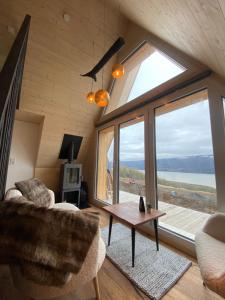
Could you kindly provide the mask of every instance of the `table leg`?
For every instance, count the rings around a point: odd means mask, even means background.
[[[154,219],[154,225],[155,235],[156,243],[157,251],[159,251],[158,235],[158,220],[156,219]]]
[[[132,227],[131,229],[132,237],[132,267],[134,267],[135,255],[135,228]]]
[[[110,246],[111,234],[112,229],[113,217],[114,216],[110,215],[109,226],[108,242],[108,246]]]

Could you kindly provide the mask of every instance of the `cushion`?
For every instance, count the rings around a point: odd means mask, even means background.
[[[209,217],[211,218],[209,218],[204,226],[203,231],[209,235],[222,242],[225,243],[225,214],[223,213],[216,213],[213,215]]]
[[[49,207],[51,203],[51,197],[46,186],[40,180],[36,178],[35,178],[24,181],[14,183],[18,190],[20,190],[24,197],[35,204],[35,205],[40,206]]]
[[[99,230],[99,217],[88,212],[82,212],[78,210],[78,212],[53,209],[49,209],[45,207],[38,207],[30,202],[27,202],[25,198],[21,199],[17,198],[13,201],[3,201],[0,205],[0,264],[19,264],[23,275],[30,280],[40,284],[55,286],[64,285],[70,277],[70,272],[77,274],[82,266],[94,238]]]

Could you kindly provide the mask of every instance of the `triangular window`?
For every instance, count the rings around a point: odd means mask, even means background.
[[[162,84],[186,71],[186,68],[182,66],[173,60],[163,53],[159,51],[148,43],[145,43],[141,48],[124,63],[125,69],[125,74],[122,78],[118,79],[114,82],[113,90],[112,90],[110,103],[106,111],[108,113],[125,104],[133,100],[147,92],[154,89]]]

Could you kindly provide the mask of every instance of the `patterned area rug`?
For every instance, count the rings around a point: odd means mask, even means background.
[[[176,283],[188,269],[191,265],[191,261],[160,245],[159,253],[157,252],[155,242],[136,232],[135,263],[135,267],[132,269],[131,248],[131,230],[128,228],[120,224],[113,224],[111,239],[111,245],[107,249],[107,257],[140,289],[151,299],[158,300],[162,298]],[[108,239],[108,228],[102,228],[102,237],[106,244]]]

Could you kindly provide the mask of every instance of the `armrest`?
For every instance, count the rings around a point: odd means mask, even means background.
[[[9,200],[13,198],[20,197],[22,196],[22,194],[18,189],[14,188],[13,188],[11,189],[10,189],[6,192],[4,200]],[[48,190],[48,191],[50,195],[51,200],[50,205],[49,207],[53,207],[55,203],[55,196],[53,191],[49,189]]]
[[[22,195],[22,194],[19,190],[15,188],[12,188],[10,189],[6,192],[4,200],[7,200],[5,201],[12,199],[12,198],[21,197]]]
[[[207,233],[208,234],[216,239],[221,241],[225,243],[225,214],[220,213],[216,213],[209,218],[203,228],[203,232]]]
[[[55,195],[53,191],[49,189],[48,190],[48,191],[50,195],[51,201],[49,207],[50,208],[54,206],[55,202]]]

